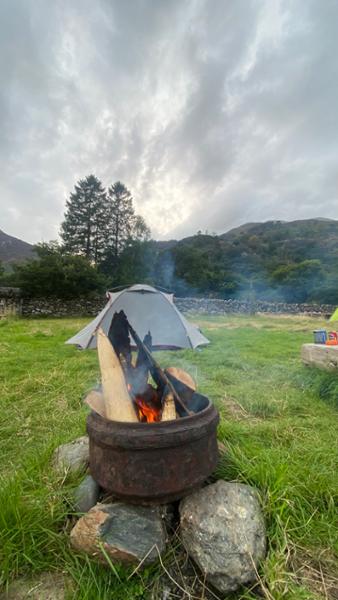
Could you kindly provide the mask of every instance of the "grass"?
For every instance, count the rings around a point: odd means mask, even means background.
[[[269,549],[267,558],[260,571],[262,586],[259,594],[267,599],[306,600],[338,598],[337,471],[337,440],[338,376],[307,369],[300,364],[300,345],[312,339],[312,329],[325,325],[316,319],[298,317],[242,316],[208,317],[195,315],[194,319],[213,343],[201,350],[158,354],[162,366],[176,365],[188,370],[197,381],[199,390],[210,396],[218,407],[222,417],[218,435],[228,450],[218,466],[217,477],[254,484],[259,490],[268,528]],[[49,570],[64,574],[68,599],[109,600],[151,598],[152,582],[160,578],[159,567],[151,568],[128,579],[130,571],[120,568],[108,569],[86,560],[70,551],[68,542],[72,519],[68,519],[70,490],[77,482],[76,477],[64,482],[50,468],[50,457],[55,446],[84,434],[86,411],[81,398],[99,379],[96,351],[81,352],[62,343],[86,323],[86,319],[60,319],[22,320],[0,320],[0,400],[1,404],[0,433],[1,470],[0,493],[0,537],[1,585],[5,586],[17,577],[29,578]],[[237,600],[258,598],[254,591],[242,591],[231,597]]]

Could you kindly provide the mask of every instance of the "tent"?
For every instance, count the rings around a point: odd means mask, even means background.
[[[338,307],[331,316],[329,320],[329,322],[331,322],[338,321]]]
[[[172,350],[184,348],[195,348],[199,346],[209,344],[209,340],[202,334],[196,326],[187,321],[174,305],[173,295],[164,293],[153,287],[141,284],[137,284],[117,292],[107,292],[108,302],[104,308],[95,319],[73,337],[66,341],[66,344],[74,344],[83,349],[96,348],[96,331],[100,326],[107,335],[114,313],[123,310],[132,326],[142,340],[149,330],[152,336],[152,350]],[[131,344],[135,348],[134,340],[132,339]]]

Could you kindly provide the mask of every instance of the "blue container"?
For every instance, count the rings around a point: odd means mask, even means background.
[[[327,339],[327,333],[325,329],[321,329],[319,330],[315,330],[313,331],[314,337],[314,343],[319,344],[325,344]]]

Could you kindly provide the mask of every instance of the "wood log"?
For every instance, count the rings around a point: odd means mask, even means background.
[[[164,371],[167,373],[171,375],[180,381],[193,390],[196,391],[196,384],[194,380],[191,375],[182,369],[175,367],[169,367]]]
[[[133,328],[129,322],[129,331],[136,344],[139,349],[142,348],[144,352],[147,357],[149,366],[149,370],[153,378],[157,385],[159,390],[164,390],[165,386],[168,386],[172,392],[175,399],[188,416],[194,414],[189,410],[180,396],[174,386],[165,373],[158,364],[153,357],[150,351],[142,341],[136,332]],[[181,384],[188,390],[193,391],[184,384]]]
[[[85,403],[93,410],[101,416],[105,418],[106,418],[106,414],[104,398],[102,392],[101,392],[97,390],[91,390],[87,395],[84,400]]]
[[[101,328],[97,331],[97,341],[98,355],[101,373],[103,393],[106,414],[107,418],[114,421],[131,422],[139,422],[131,399],[128,391],[122,367],[116,354],[109,340]]]
[[[176,418],[176,410],[174,397],[172,392],[167,386],[165,389],[163,404],[163,408],[161,417],[161,421],[166,421],[175,420]]]

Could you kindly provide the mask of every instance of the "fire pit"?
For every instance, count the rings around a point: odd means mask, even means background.
[[[216,432],[219,416],[211,402],[204,396],[199,395],[205,406],[200,411],[193,415],[170,421],[155,423],[126,423],[110,421],[92,411],[87,420],[87,428],[90,444],[90,465],[92,476],[103,488],[120,498],[135,503],[166,503],[183,497],[201,485],[212,472],[216,466],[218,455]]]
[[[209,399],[196,391],[196,384],[188,373],[174,367],[163,370],[155,361],[150,351],[151,343],[151,333],[142,342],[122,311],[114,316],[108,339],[102,330],[98,331],[98,353],[102,378],[102,391],[93,391],[86,400],[93,410],[87,418],[87,430],[89,437],[90,471],[93,477],[103,489],[123,500],[140,504],[165,503],[181,498],[190,493],[202,484],[215,468],[218,456],[216,430],[219,419],[218,413]],[[136,361],[131,357],[129,333],[139,347]]]

